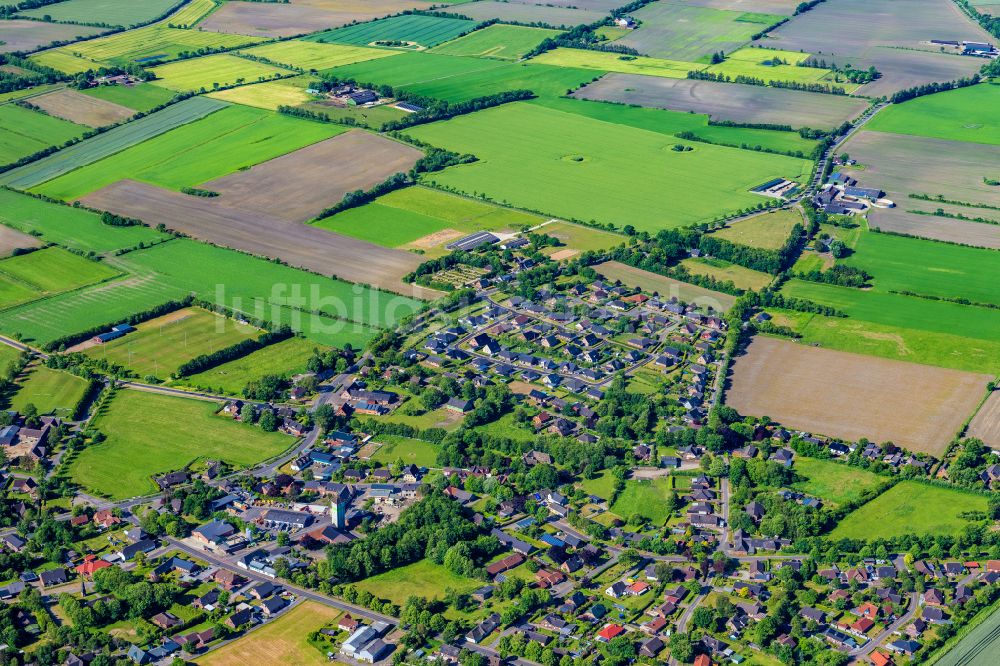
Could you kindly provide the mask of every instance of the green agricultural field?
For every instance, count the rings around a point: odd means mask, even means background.
[[[57,48],[52,52],[70,55],[94,61],[94,67],[112,65],[124,65],[176,59],[181,53],[190,53],[202,49],[227,49],[260,42],[264,38],[173,28],[162,25],[156,25]]]
[[[430,442],[418,439],[389,435],[379,435],[374,439],[382,444],[371,457],[372,461],[386,465],[391,465],[400,460],[406,465],[413,464],[419,467],[438,467],[437,454],[440,448]]]
[[[74,200],[125,178],[138,180],[174,189],[197,185],[271,159],[344,132],[347,128],[294,118],[255,108],[233,105],[205,118],[180,127],[48,182],[34,190],[47,196],[68,201]]]
[[[379,598],[386,599],[400,606],[412,595],[430,600],[443,598],[446,589],[451,589],[460,594],[468,594],[483,584],[479,581],[454,574],[443,566],[426,559],[412,564],[391,570],[359,582],[354,585],[359,591],[367,591]]]
[[[250,354],[180,380],[176,383],[198,387],[226,394],[241,395],[242,390],[248,383],[268,374],[290,376],[306,370],[306,364],[318,345],[301,337],[295,337],[267,346]]]
[[[681,264],[690,274],[694,275],[711,277],[721,281],[732,281],[737,288],[745,290],[758,291],[769,285],[773,279],[772,275],[751,269],[722,260],[711,258],[693,258],[682,260]]]
[[[706,71],[731,77],[744,76],[760,79],[766,82],[777,81],[810,84],[814,83],[842,87],[849,93],[861,86],[844,81],[837,81],[836,76],[831,70],[811,67],[798,67],[797,63],[809,58],[812,54],[793,51],[748,47],[727,55],[724,62],[708,67]]]
[[[906,535],[931,535],[946,534],[957,535],[969,522],[959,516],[967,512],[986,512],[988,503],[986,497],[957,489],[934,486],[914,481],[902,481],[876,498],[847,515],[829,535],[833,539],[849,538],[854,539],[867,539],[899,537]]]
[[[40,52],[30,56],[30,60],[36,64],[51,68],[72,75],[91,70],[97,69],[98,65],[90,60],[72,55],[70,53],[54,49]]]
[[[841,504],[857,500],[863,490],[874,488],[887,480],[875,474],[859,468],[836,462],[799,456],[795,458],[794,465],[795,472],[804,479],[795,483],[791,486],[796,490],[832,503]]]
[[[731,147],[761,147],[785,153],[800,153],[802,157],[810,155],[817,145],[816,141],[802,138],[797,132],[709,125],[709,115],[697,114],[654,108],[646,108],[563,97],[532,100],[531,104],[585,116],[594,119],[656,132],[667,135],[675,135],[680,132],[690,132],[703,141]]]
[[[314,96],[306,92],[310,79],[306,75],[302,77],[288,78],[232,88],[224,90],[208,93],[208,97],[223,101],[275,111],[281,106],[299,106],[312,100]]]
[[[704,69],[704,65],[690,62],[640,56],[624,55],[608,52],[560,47],[546,52],[532,59],[531,62],[564,67],[571,67],[609,72],[609,71],[633,74],[640,74],[670,78],[686,78],[688,72]]]
[[[259,337],[261,331],[200,308],[188,308],[139,324],[136,331],[111,342],[91,347],[84,352],[90,357],[104,360],[127,368],[140,377],[151,376],[166,380],[183,363],[197,357],[228,347],[244,340]]]
[[[54,22],[86,23],[105,23],[111,25],[128,26],[150,22],[180,4],[180,0],[131,0],[125,4],[119,0],[65,0],[65,1],[19,12],[20,15],[41,19],[48,16]]]
[[[660,2],[647,5],[634,12],[633,16],[639,23],[639,27],[615,42],[633,48],[645,55],[681,60],[702,61],[718,51],[729,53],[750,42],[752,36],[785,18],[779,15],[724,10],[678,3]]]
[[[29,234],[35,235],[48,242],[57,243],[71,249],[102,254],[120,249],[133,247],[141,243],[151,243],[166,239],[167,235],[144,226],[114,227],[103,224],[97,214],[83,209],[48,202],[26,195],[0,188],[0,223]]]
[[[448,55],[469,56],[507,60],[518,60],[547,38],[555,37],[561,31],[502,24],[494,24],[433,48],[431,52]]]
[[[547,224],[536,230],[537,233],[555,237],[561,241],[563,245],[553,248],[547,248],[544,252],[550,255],[566,250],[581,252],[606,250],[624,244],[627,239],[619,234],[581,225],[558,221]]]
[[[874,276],[874,289],[883,292],[910,291],[919,294],[951,299],[963,298],[973,302],[1000,305],[1000,263],[995,250],[966,247],[935,241],[868,232],[860,234],[853,254],[840,263],[863,269]]]
[[[457,37],[474,29],[477,25],[475,21],[418,15],[404,15],[352,25],[311,35],[307,39],[318,42],[333,42],[358,45],[366,45],[378,42],[404,42],[429,48]]]
[[[47,295],[68,291],[116,277],[120,273],[102,263],[89,260],[57,247],[51,247],[0,261],[0,307],[6,308]]]
[[[418,246],[417,240],[450,229],[456,233],[443,235],[436,242],[419,244],[421,249],[432,250],[459,236],[481,230],[495,230],[540,224],[543,218],[423,187],[415,187],[396,191],[382,197],[367,205],[345,211],[334,216],[317,221],[315,225],[332,232],[343,234],[388,247]]]
[[[13,103],[0,105],[0,164],[9,164],[53,145],[60,145],[71,139],[81,136],[88,128],[47,114],[24,108]]]
[[[594,266],[595,270],[607,279],[613,281],[619,281],[623,284],[636,287],[646,292],[659,294],[663,298],[677,298],[686,303],[693,303],[703,307],[711,307],[717,310],[725,311],[732,307],[736,297],[732,295],[711,290],[614,261],[609,261]]]
[[[143,83],[129,87],[114,85],[107,85],[90,88],[80,91],[85,94],[130,108],[137,111],[146,112],[174,98],[174,92],[147,83]]]
[[[1000,103],[1000,86],[986,83],[918,98],[899,104],[892,105],[875,116],[865,128],[878,131],[994,145],[1000,145],[1000,120],[993,111]]]
[[[241,424],[216,415],[219,403],[162,395],[134,390],[122,390],[95,416],[91,426],[107,437],[106,441],[86,447],[69,465],[69,476],[89,491],[115,499],[120,499],[155,492],[152,476],[179,469],[200,460],[222,460],[238,467],[248,466],[277,455],[290,446],[294,439],[279,433],[267,433],[253,426]]]
[[[6,374],[10,374],[8,370],[12,364],[20,358],[21,352],[14,348],[7,345],[0,345],[0,370]]]
[[[259,46],[243,52],[249,55],[265,58],[276,63],[311,70],[326,69],[371,60],[400,55],[400,52],[365,47],[305,40],[291,40]]]
[[[375,327],[395,325],[399,319],[416,311],[421,305],[420,301],[318,275],[233,251],[188,240],[177,240],[122,257],[122,264],[136,274],[155,273],[166,277],[170,283],[210,300],[215,298],[217,284],[225,287],[225,305],[252,313],[257,302],[284,305],[297,289],[308,301],[307,307],[319,309],[330,316]]]
[[[168,22],[173,25],[185,28],[191,28],[221,6],[221,3],[214,0],[193,0],[169,16]]]
[[[73,170],[88,165],[108,156],[167,132],[177,127],[204,117],[227,106],[226,103],[202,97],[195,97],[170,106],[156,113],[120,126],[74,145],[47,157],[0,175],[0,184],[19,189],[28,189]]]
[[[157,77],[154,84],[178,91],[187,91],[212,90],[216,88],[239,84],[278,78],[292,74],[289,70],[227,54],[216,54],[162,65],[151,70]]]
[[[440,99],[453,103],[513,90],[529,89],[541,96],[556,96],[563,95],[598,76],[591,70],[537,64],[533,61],[525,63],[516,63],[479,58],[442,55],[424,52],[408,52],[395,57],[354,64],[332,69],[330,73],[342,78],[368,83],[390,85],[418,95]]]
[[[811,166],[801,159],[699,143],[690,145],[668,136],[549,109],[534,104],[514,103],[407,130],[412,136],[437,146],[459,152],[474,152],[481,160],[424,176],[426,181],[470,194],[482,193],[501,203],[544,212],[570,220],[627,223],[644,232],[708,221],[734,210],[759,203],[759,197],[750,193],[750,189],[769,179],[781,176],[802,182]],[[692,149],[681,153],[672,147],[685,144]]]
[[[22,413],[28,404],[34,405],[39,414],[52,414],[65,418],[71,417],[76,406],[85,395],[89,382],[73,374],[50,369],[44,366],[38,366],[28,370],[26,377],[17,379],[18,390],[12,398],[10,408]]]
[[[796,209],[786,209],[766,213],[736,222],[713,233],[717,237],[735,243],[752,247],[767,249],[780,249],[788,240],[794,226],[804,224],[801,213]]]

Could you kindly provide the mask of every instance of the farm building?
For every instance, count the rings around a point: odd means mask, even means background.
[[[135,328],[127,324],[121,324],[112,327],[110,331],[96,335],[91,340],[99,345],[114,340],[123,336],[126,334],[135,330]]]
[[[377,94],[370,90],[360,90],[347,95],[347,104],[349,105],[358,106],[375,102],[379,99]]]

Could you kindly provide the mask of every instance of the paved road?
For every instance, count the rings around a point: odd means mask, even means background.
[[[914,592],[909,595],[909,610],[902,616],[896,620],[863,646],[854,650],[849,653],[852,657],[858,658],[867,656],[879,646],[888,636],[897,631],[914,617],[920,607],[918,603],[918,593]]]

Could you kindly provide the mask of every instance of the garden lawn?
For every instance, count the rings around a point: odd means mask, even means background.
[[[326,69],[376,59],[400,55],[401,52],[372,48],[304,40],[291,40],[276,42],[243,51],[243,53],[257,57],[262,57],[278,64],[312,70]]]
[[[72,479],[90,491],[116,499],[120,499],[155,492],[154,476],[182,468],[198,460],[222,460],[239,467],[246,467],[279,454],[292,444],[292,438],[279,433],[267,433],[254,426],[244,425],[216,415],[219,403],[161,395],[134,390],[122,390],[103,406],[92,422],[92,426],[107,437],[106,441],[88,446],[70,463],[69,472]]]
[[[834,539],[846,538],[870,540],[877,538],[883,539],[908,535],[957,535],[968,522],[959,516],[963,513],[972,511],[985,512],[988,504],[987,497],[962,490],[935,486],[914,481],[902,481],[869,502],[847,515],[828,536]]]
[[[798,456],[794,462],[794,470],[806,479],[795,483],[792,487],[796,490],[832,503],[839,504],[856,500],[862,491],[875,487],[887,480],[875,474],[859,468],[827,460]]]
[[[913,135],[968,142],[1000,145],[1000,122],[995,111],[1000,102],[1000,85],[984,83],[978,85],[916,98],[900,104],[893,104],[879,113],[866,125],[866,129],[892,133]]]
[[[57,247],[50,247],[0,261],[0,306],[8,307],[43,296],[67,291],[115,277],[119,272],[102,263],[89,260]]]
[[[605,72],[615,72],[674,78],[686,78],[688,72],[702,70],[705,66],[696,63],[641,56],[624,55],[608,52],[561,47],[546,52],[532,59],[531,62],[556,66],[580,68]],[[601,74],[594,74],[595,78]]]
[[[520,442],[530,442],[535,440],[535,434],[531,428],[527,426],[522,426],[515,421],[513,414],[505,414],[494,421],[474,427],[478,430],[496,437],[501,437]]]
[[[342,613],[338,610],[313,601],[305,601],[296,607],[285,612],[276,620],[256,629],[247,635],[205,655],[196,661],[203,666],[243,666],[249,663],[262,663],[289,666],[324,666],[330,662],[326,656],[307,641],[309,635],[333,623]]]
[[[863,269],[874,276],[873,285],[876,290],[884,292],[907,290],[919,294],[951,299],[963,298],[973,302],[1000,305],[1000,261],[995,250],[974,248],[929,240],[868,232],[860,234],[855,247],[855,252],[840,263]]]
[[[497,201],[573,220],[622,224],[623,219],[639,230],[652,232],[710,220],[760,201],[749,189],[778,176],[801,181],[811,165],[806,160],[698,143],[685,153],[672,150],[674,145],[688,145],[669,136],[524,103],[513,103],[408,130],[409,134],[433,145],[459,152],[474,152],[481,160],[423,176],[424,180],[470,194],[482,193]]]
[[[44,366],[38,366],[28,371],[26,378],[18,380],[19,389],[12,398],[10,408],[22,413],[27,404],[34,405],[39,414],[54,414],[63,418],[72,417],[74,409],[87,392],[88,381],[72,374],[51,369]]]
[[[136,325],[137,330],[118,339],[88,348],[85,353],[92,358],[101,359],[128,368],[141,377],[150,376],[166,380],[182,364],[198,356],[209,354],[247,339],[259,337],[261,331],[200,308],[186,308]]]
[[[471,31],[478,25],[475,21],[460,19],[419,15],[403,15],[343,27],[311,35],[307,39],[318,42],[336,42],[348,44],[364,45],[379,41],[386,42],[404,42],[416,44],[425,47],[432,47]]]
[[[151,70],[156,76],[154,84],[178,91],[191,91],[195,92],[255,81],[262,81],[292,74],[290,70],[226,54],[216,54],[162,65]]]
[[[665,501],[671,488],[669,476],[648,480],[639,480],[631,479],[626,482],[625,488],[611,507],[611,511],[626,520],[633,515],[640,515],[657,525],[661,525],[665,523],[670,514],[666,511]]]
[[[434,48],[431,52],[449,55],[470,56],[508,60],[517,60],[533,49],[545,39],[555,37],[561,31],[502,24],[495,24],[442,44]]]
[[[271,159],[344,132],[346,128],[299,119],[260,109],[232,105],[200,120],[182,126],[82,168],[73,171],[40,186],[35,191],[57,199],[74,200],[123,179],[128,178],[174,189],[197,185]]]
[[[533,61],[517,63],[470,57],[440,55],[426,52],[408,52],[395,57],[337,67],[327,72],[343,79],[351,79],[368,84],[383,84],[397,87],[418,95],[455,103],[514,90],[532,90],[536,95],[551,97],[563,95],[598,76],[592,70],[537,64]]]
[[[354,584],[358,590],[367,591],[379,598],[388,600],[401,607],[409,596],[417,596],[429,600],[443,598],[446,589],[450,588],[461,594],[467,594],[482,586],[482,582],[454,574],[440,565],[425,559],[412,564],[388,571]]]
[[[129,87],[114,85],[106,85],[90,88],[80,91],[85,94],[130,108],[139,111],[146,112],[174,98],[174,93],[161,87],[146,83],[142,83]]]
[[[166,13],[179,4],[179,0],[130,0],[124,3],[119,0],[66,0],[66,1],[21,11],[20,15],[41,19],[47,16],[53,21],[85,24],[100,23],[127,27],[133,25],[147,23]]]
[[[305,370],[307,362],[317,347],[315,343],[300,337],[295,337],[267,346],[246,356],[236,359],[197,374],[191,375],[177,382],[193,386],[235,395],[239,395],[244,387],[250,382],[269,374],[290,376]]]
[[[9,164],[49,147],[62,144],[70,139],[80,137],[88,128],[47,114],[24,108],[13,103],[0,105],[0,165]]]
[[[377,435],[374,440],[383,444],[371,457],[371,460],[386,465],[391,465],[400,460],[406,465],[413,464],[419,467],[438,467],[437,454],[439,450],[437,446],[430,442],[423,440],[405,437],[389,435]]]
[[[795,225],[803,225],[802,214],[796,209],[774,211],[735,222],[729,226],[714,232],[714,236],[731,242],[758,248],[769,249],[780,249],[788,240]]]

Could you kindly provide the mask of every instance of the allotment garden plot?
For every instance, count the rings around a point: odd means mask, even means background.
[[[576,91],[572,96],[580,99],[599,100],[681,111],[707,114],[714,120],[728,120],[741,123],[789,125],[795,127],[832,128],[860,115],[867,106],[867,102],[856,98],[768,87],[687,79],[674,79],[633,74],[612,73]]]
[[[735,359],[731,388],[726,393],[726,403],[744,415],[769,416],[786,427],[854,441],[863,437],[876,442],[890,441],[908,449],[940,456],[963,423],[975,409],[991,376],[886,360],[812,347],[773,338],[757,337],[745,353]]]
[[[574,220],[605,222],[650,231],[703,221],[761,202],[750,190],[771,178],[783,177],[802,182],[810,168],[806,160],[698,143],[683,152],[673,148],[685,143],[668,136],[624,126],[618,126],[529,104],[516,103],[409,130],[418,139],[458,152],[475,152],[481,161],[425,176],[427,181],[472,195],[484,194],[493,200]]]
[[[69,476],[90,492],[115,499],[119,499],[156,492],[153,476],[183,468],[198,461],[221,460],[238,467],[245,467],[279,454],[295,441],[287,435],[267,432],[218,415],[219,403],[163,395],[128,389],[119,391],[110,401],[105,403],[92,421],[92,427],[106,436],[105,441],[86,447],[69,465]]]

